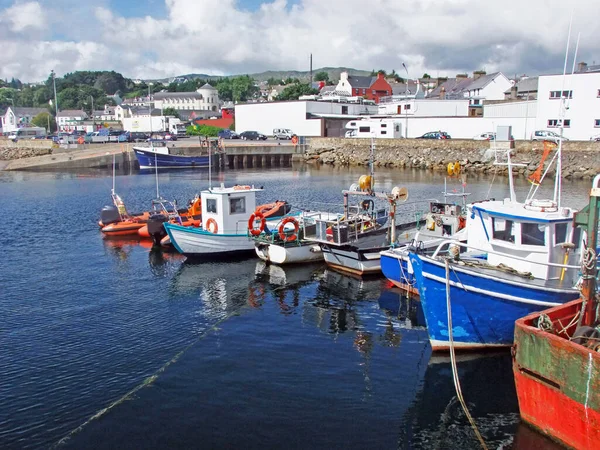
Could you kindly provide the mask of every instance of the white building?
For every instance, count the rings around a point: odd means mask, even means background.
[[[505,91],[511,87],[512,83],[505,75],[500,72],[489,74],[485,74],[485,72],[474,72],[474,78],[472,82],[463,88],[463,96],[471,101],[471,105],[478,105],[487,100],[503,100],[505,97]]]
[[[564,114],[564,136],[572,140],[589,140],[591,136],[600,134],[600,72],[583,72],[565,76],[561,75],[547,75],[539,76],[538,83],[537,115],[536,120],[536,130],[552,130],[559,133],[561,115],[561,90],[566,99],[565,104],[567,108]]]
[[[2,123],[2,133],[10,133],[15,131],[19,128],[29,126],[32,119],[38,114],[43,112],[47,112],[49,111],[45,108],[17,107],[9,106],[3,116]]]
[[[397,114],[402,116],[417,117],[426,117],[430,116],[439,117],[467,117],[469,114],[469,100],[465,99],[459,100],[419,99],[396,99],[395,96],[383,98],[379,105],[378,114]]]
[[[294,133],[300,136],[343,136],[345,132],[344,126],[349,120],[363,116],[377,114],[377,106],[370,105],[306,100],[270,103],[263,103],[243,104],[235,106],[235,116],[236,132],[255,131],[268,135],[272,135],[273,129],[278,128],[290,129]]]
[[[193,92],[161,92],[153,94],[152,99],[155,108],[161,109],[172,108],[179,110],[195,110],[216,111],[220,111],[220,103],[217,89],[207,83]]]
[[[58,113],[56,118],[59,131],[72,131],[78,129],[82,129],[82,124],[83,120],[87,119],[88,115],[82,110],[63,110]]]

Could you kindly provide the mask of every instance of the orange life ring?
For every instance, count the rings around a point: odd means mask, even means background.
[[[292,136],[291,140],[292,144],[297,145],[298,141],[298,137],[294,135],[295,136]]]
[[[77,139],[78,144],[83,144],[85,143],[85,139],[81,136]]]
[[[299,224],[297,220],[293,217],[286,217],[281,223],[278,229],[279,236],[283,241],[287,242],[291,242],[297,239],[297,234],[299,230]],[[294,231],[292,235],[287,235],[284,229],[285,225],[291,222],[294,226]]]
[[[248,221],[248,230],[253,236],[257,236],[261,234],[265,228],[266,222],[264,215],[258,211],[251,215]],[[256,219],[260,220],[260,224],[258,228],[254,227]]]
[[[206,227],[207,231],[212,232],[210,233],[216,234],[218,231],[218,225],[214,218],[209,218],[206,223]]]

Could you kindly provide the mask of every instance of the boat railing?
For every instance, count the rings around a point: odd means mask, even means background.
[[[359,214],[346,218],[340,217],[334,220],[328,219],[315,219],[311,222],[304,222],[302,226],[305,240],[338,245],[343,245],[355,242],[366,232],[374,230],[383,226],[377,221],[383,218],[387,219],[387,213],[378,215],[379,211],[373,214]]]
[[[534,261],[521,257],[513,255],[509,255],[504,252],[500,252],[489,249],[482,249],[475,246],[452,239],[448,239],[440,243],[432,255],[432,258],[437,258],[442,250],[450,246],[457,246],[461,248],[465,248],[472,251],[478,251],[487,254],[492,254],[506,257],[518,261],[526,262],[530,264],[552,267],[567,269],[580,269],[580,265],[574,265],[555,263],[540,261]]]

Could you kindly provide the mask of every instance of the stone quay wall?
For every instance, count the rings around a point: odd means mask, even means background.
[[[53,142],[50,140],[24,140],[14,141],[6,139],[0,139],[0,160],[5,160],[3,161],[46,155],[52,153]]]
[[[375,139],[375,165],[393,168],[409,168],[436,171],[446,171],[449,163],[460,162],[462,171],[478,173],[488,173],[507,174],[506,166],[494,166],[495,156],[494,146],[508,145],[508,143],[454,139],[444,140],[409,139]],[[315,164],[327,164],[337,166],[359,166],[368,164],[370,149],[370,139],[342,138],[311,138],[304,155],[304,162]],[[600,142],[586,141],[569,141],[562,144],[562,178],[589,179],[600,173]],[[526,176],[533,172],[539,165],[543,152],[543,142],[515,141],[511,153],[513,163],[527,164],[525,167],[514,167],[512,172]],[[555,152],[551,152],[546,162],[547,166]],[[555,164],[548,173],[555,174]]]

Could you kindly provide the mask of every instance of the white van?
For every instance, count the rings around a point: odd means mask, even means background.
[[[16,132],[9,134],[8,138],[12,140],[27,139],[44,139],[46,136],[46,129],[42,127],[26,127],[18,129]]]
[[[293,132],[291,130],[287,129],[283,129],[277,128],[278,129],[273,129],[273,137],[276,139],[290,140],[293,136]]]

